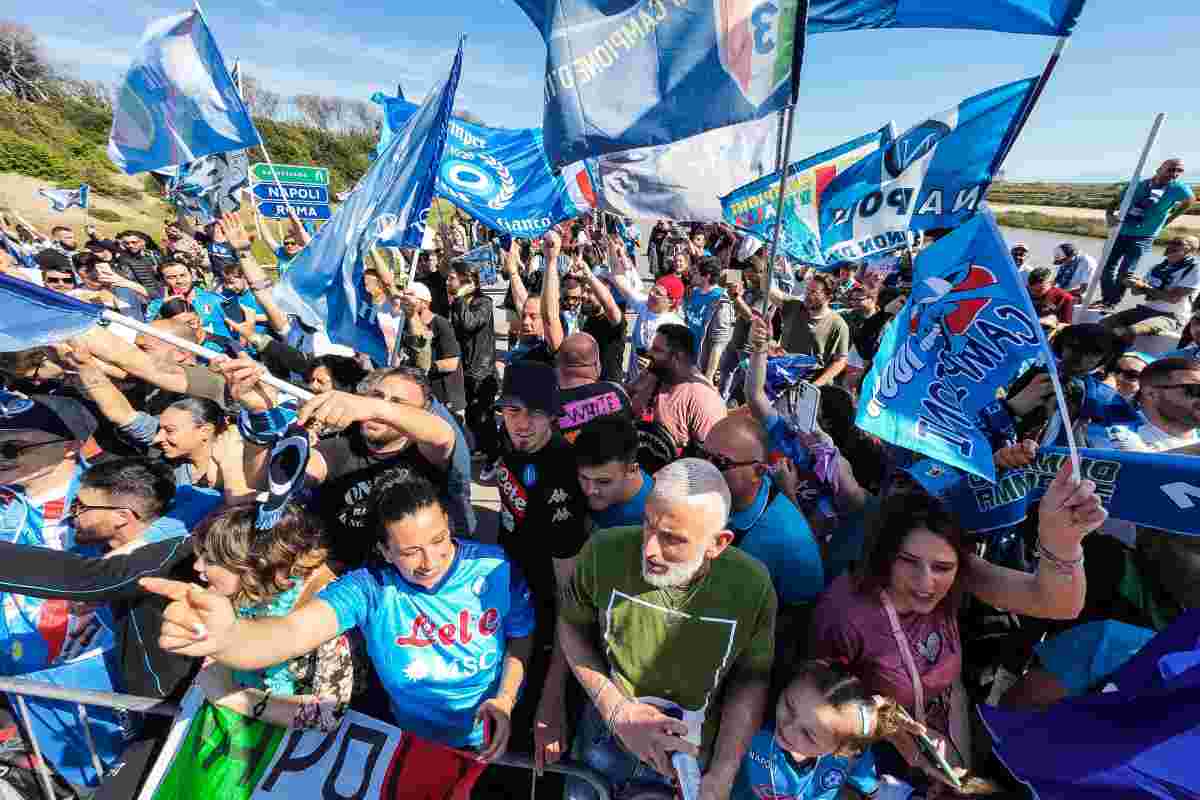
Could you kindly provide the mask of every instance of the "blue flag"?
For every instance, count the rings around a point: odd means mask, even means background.
[[[1200,797],[1200,682],[1200,610],[1188,611],[1152,640],[1111,678],[1115,691],[1068,698],[1043,711],[1011,711],[980,704],[983,722],[994,741],[995,753],[1019,780],[1031,788],[1039,800],[1079,800],[1083,798],[1140,798],[1168,800]]]
[[[993,217],[986,210],[920,254],[915,264],[912,293],[904,307],[886,328],[871,370],[864,380],[856,425],[886,441],[993,481],[995,473],[989,440],[977,426],[977,413],[1039,357],[1050,358],[1044,335],[1026,289]]]
[[[992,180],[994,162],[1019,120],[1038,79],[1029,78],[1002,86],[964,100],[960,104],[913,127],[837,175],[822,194],[819,212],[821,242],[826,261],[857,260],[904,245],[908,231],[956,227],[976,213]]]
[[[990,30],[1013,33],[1064,36],[1071,33],[1083,8],[1084,0],[932,0],[812,0],[809,7],[808,29],[810,33],[821,33],[869,28],[936,28]]]
[[[881,148],[889,135],[887,126],[800,161],[788,165],[783,210],[780,247],[789,257],[807,264],[825,265],[820,235],[819,212],[823,195],[836,176]],[[773,239],[780,178],[779,172],[774,172],[721,197],[725,220],[740,228],[754,232],[760,238],[766,241]],[[900,245],[907,242],[902,235]]]
[[[6,275],[0,275],[0,319],[6,320],[0,328],[0,352],[14,352],[51,344],[81,334],[100,321],[104,307],[83,302],[67,295]]]
[[[206,155],[259,145],[260,138],[218,47],[199,10],[193,10],[152,22],[147,28],[115,99],[108,153],[111,160],[128,175],[189,162]]]
[[[672,0],[615,3],[610,0],[517,0],[547,43],[544,126],[546,153],[553,168],[607,153],[672,142],[709,130],[758,118],[779,110],[792,98],[803,51],[805,16],[803,0],[714,0],[688,3]]]
[[[1079,450],[1082,478],[1096,483],[1096,491],[1111,518],[1151,528],[1187,535],[1200,536],[1197,509],[1200,505],[1200,459],[1193,456],[1087,448]],[[964,529],[977,534],[1020,524],[1044,494],[1061,467],[1069,458],[1068,449],[1061,447],[1042,447],[1030,466],[1005,470],[997,474],[994,482],[927,460],[916,463],[906,470],[930,493],[941,498],[951,506]]]
[[[22,267],[37,270],[38,266],[32,254],[23,249],[19,244],[8,237],[8,235],[0,231],[0,247],[6,252]]]
[[[565,178],[566,170],[557,175],[551,172],[542,149],[542,131],[538,129],[511,130],[490,128],[455,119],[448,124],[447,141],[438,176],[437,193],[473,217],[496,230],[528,238],[540,236],[556,223],[579,216],[591,208],[577,205]]]
[[[206,156],[179,166],[167,179],[166,193],[168,198],[181,213],[194,218],[198,224],[208,224],[224,214],[238,211],[241,207],[241,192],[248,185],[249,155],[244,149]]]
[[[52,210],[61,213],[72,207],[78,207],[86,210],[89,206],[89,188],[87,184],[83,184],[77,189],[55,189],[45,188],[39,189],[38,194],[49,200]]]
[[[363,286],[364,256],[375,245],[414,247],[421,245],[436,180],[461,69],[463,46],[461,42],[446,82],[432,92],[401,132],[394,136],[332,218],[293,261],[285,276],[274,289],[274,298],[286,312],[297,314],[309,325],[324,327],[333,342],[367,354],[377,364],[387,364],[388,354],[372,303]]]
[[[378,157],[383,151],[396,133],[402,130],[412,116],[416,113],[420,106],[410,102],[402,97],[391,97],[381,92],[377,92],[369,99],[382,107],[384,117],[380,132],[380,140],[369,156],[372,161]]]

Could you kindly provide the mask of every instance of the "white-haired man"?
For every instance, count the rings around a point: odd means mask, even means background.
[[[725,528],[731,505],[729,489],[714,465],[690,457],[671,463],[657,473],[641,527],[618,528],[594,534],[577,557],[574,575],[559,607],[559,647],[590,699],[574,739],[574,757],[605,775],[615,785],[666,789],[675,775],[670,754],[678,752],[698,757],[703,771],[700,796],[706,800],[728,797],[745,750],[763,718],[772,659],[777,600],[765,567],[751,557],[729,546],[734,536]],[[583,782],[567,779],[567,800],[594,800],[593,790]]]

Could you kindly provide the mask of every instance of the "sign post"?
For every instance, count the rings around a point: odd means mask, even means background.
[[[249,172],[256,182],[252,189],[258,212],[264,218],[287,219],[290,211],[301,221],[325,221],[332,217],[328,188],[329,168],[301,165],[255,163]]]

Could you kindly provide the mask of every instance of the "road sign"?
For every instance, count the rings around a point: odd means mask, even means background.
[[[255,163],[250,170],[257,181],[268,182],[274,182],[276,174],[279,181],[299,184],[327,186],[329,182],[329,172],[328,168],[299,165],[274,164],[274,176],[271,170],[271,165],[264,163]]]
[[[285,183],[281,184],[269,183],[256,183],[253,190],[255,197],[264,200],[276,201],[281,200],[280,185],[284,191],[284,195],[289,202],[296,203],[328,204],[329,196],[327,188],[323,186]]]
[[[292,203],[291,207],[300,221],[324,221],[331,219],[331,207],[327,204]],[[261,201],[257,203],[259,214],[264,217],[269,218],[284,219],[288,218],[288,208],[283,202],[275,201]]]

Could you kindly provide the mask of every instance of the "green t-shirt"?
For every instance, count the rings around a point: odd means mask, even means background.
[[[739,679],[755,678],[769,680],[774,654],[774,630],[777,602],[768,572],[760,562],[731,546],[710,564],[709,573],[694,586],[681,590],[657,590],[642,579],[642,528],[622,527],[595,533],[578,555],[572,585],[558,611],[563,619],[578,626],[597,626],[610,675],[628,696],[659,699],[679,704],[702,728],[702,747],[709,753],[717,731],[724,680],[733,671]]]

